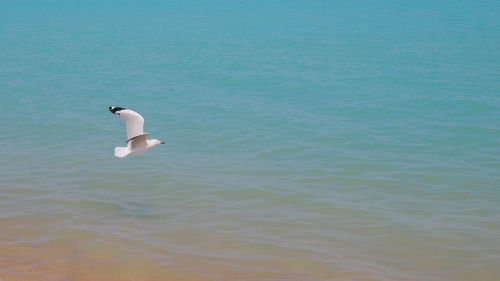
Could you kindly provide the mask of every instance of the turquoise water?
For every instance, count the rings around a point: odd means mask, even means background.
[[[0,148],[0,279],[29,280],[124,280],[120,272],[135,280],[164,280],[168,272],[178,272],[190,280],[440,280],[495,280],[500,274],[500,188],[500,37],[499,4],[494,1],[425,1],[417,3],[356,1],[347,3],[332,1],[277,1],[248,3],[241,1],[117,2],[79,4],[69,1],[14,1],[0,3],[0,105],[2,132]],[[168,144],[124,159],[113,158],[113,147],[124,145],[126,138],[124,123],[106,110],[110,105],[131,108],[145,116],[145,131]]]

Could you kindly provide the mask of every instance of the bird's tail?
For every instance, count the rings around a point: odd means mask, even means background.
[[[130,149],[127,147],[115,147],[114,153],[115,157],[121,158],[125,157],[131,153]]]

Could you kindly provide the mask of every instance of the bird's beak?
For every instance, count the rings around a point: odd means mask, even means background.
[[[165,142],[163,141],[161,141],[160,144],[165,144]]]

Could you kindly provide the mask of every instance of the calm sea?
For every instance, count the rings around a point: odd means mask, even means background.
[[[498,280],[500,272],[500,7],[499,1],[215,1],[1,1],[0,7],[0,280],[483,280]],[[136,110],[145,117],[145,131],[168,144],[123,159],[113,158],[113,147],[126,144],[125,124],[106,108],[118,105]]]

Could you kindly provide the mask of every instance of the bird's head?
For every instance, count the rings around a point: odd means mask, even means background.
[[[155,139],[152,139],[154,140],[151,140],[154,145],[161,144],[166,144],[164,143],[166,142]]]

